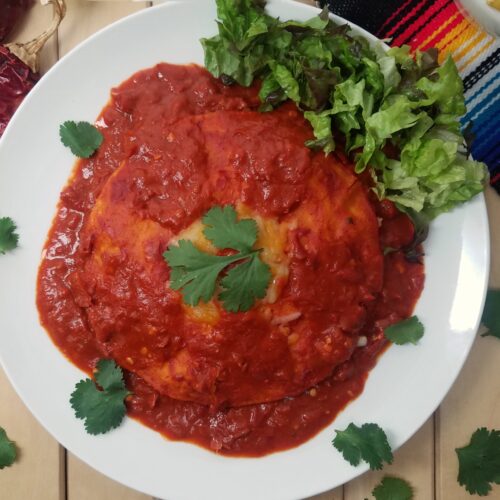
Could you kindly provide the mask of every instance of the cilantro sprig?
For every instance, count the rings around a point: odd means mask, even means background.
[[[103,134],[94,126],[87,122],[83,122],[65,121],[60,127],[59,131],[61,142],[72,151],[75,156],[82,158],[88,158],[93,155],[103,142]]]
[[[254,219],[243,219],[238,221],[236,211],[231,205],[214,207],[206,213],[202,220],[206,227],[202,233],[220,250],[230,249],[238,252],[233,255],[220,256],[206,253],[200,250],[190,240],[180,240],[177,245],[171,245],[163,255],[171,269],[170,285],[173,290],[181,290],[184,302],[195,307],[200,301],[207,302],[214,296],[218,283],[222,289],[218,296],[223,304],[224,309],[230,312],[247,311],[253,306],[256,300],[264,297],[271,278],[270,267],[261,260],[261,250],[253,248],[258,238],[258,227]]]
[[[413,500],[413,492],[412,488],[407,481],[396,477],[386,476],[382,480],[373,490],[372,493],[376,500]]]
[[[489,330],[485,333],[481,335],[484,337],[489,336],[493,336],[500,339],[500,290],[496,290],[490,289],[488,292],[482,318],[482,322]]]
[[[75,412],[76,417],[85,421],[85,428],[88,433],[95,435],[105,433],[119,426],[125,416],[126,410],[124,400],[130,393],[125,386],[122,370],[113,360],[102,359],[96,364],[95,381],[87,378],[77,383],[74,391],[71,395],[70,402]]]
[[[471,494],[476,494],[480,496],[486,496],[491,490],[491,483],[500,484],[500,430],[489,430],[486,428],[479,428],[474,432],[468,445],[464,447],[456,449],[459,463],[459,467],[458,482]]]
[[[9,217],[0,218],[0,255],[4,254],[8,251],[15,249],[18,245],[19,237],[16,232],[17,228],[15,222]]]
[[[396,345],[417,344],[424,334],[424,327],[416,315],[401,321],[386,328],[385,327],[384,333],[385,337]]]
[[[372,423],[367,423],[359,427],[352,423],[343,431],[335,431],[336,435],[332,442],[333,446],[342,453],[343,457],[353,466],[357,466],[362,460],[368,463],[371,470],[378,470],[382,469],[384,461],[390,464],[393,460],[393,455],[386,434],[382,428],[376,424]]]
[[[15,443],[9,439],[4,429],[0,426],[0,470],[13,464],[17,456],[17,453]]]

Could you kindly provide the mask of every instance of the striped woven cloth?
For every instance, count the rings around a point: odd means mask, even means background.
[[[469,125],[475,138],[472,148],[472,155],[477,160],[484,161],[489,167],[492,184],[500,194],[500,39],[487,33],[452,0],[323,0],[318,3],[323,7],[326,3],[332,12],[347,19],[369,31],[380,38],[391,38],[394,45],[408,44],[414,49],[424,50],[431,47],[437,47],[440,52],[440,61],[444,60],[447,54],[451,53],[463,78],[467,109],[467,113],[462,119],[463,128]]]

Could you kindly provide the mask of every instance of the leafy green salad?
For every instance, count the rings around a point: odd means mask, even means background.
[[[307,143],[308,147],[323,149],[327,155],[340,145],[353,161],[358,174],[369,168],[378,197],[394,201],[401,210],[431,219],[470,199],[483,190],[489,175],[484,164],[467,158],[467,150],[458,119],[465,113],[463,85],[454,62],[449,56],[440,67],[435,48],[412,55],[408,46],[385,49],[383,45],[371,45],[367,39],[352,33],[348,25],[338,25],[329,18],[327,10],[306,22],[282,21],[265,13],[265,0],[216,0],[218,17],[218,36],[202,40],[207,70],[227,84],[251,85],[256,78],[262,81],[260,95],[262,112],[269,111],[289,99],[295,102],[313,128],[315,139]]]

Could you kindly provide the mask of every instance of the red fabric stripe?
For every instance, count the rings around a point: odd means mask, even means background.
[[[411,18],[397,29],[393,34],[393,39],[398,40],[398,46],[408,42],[417,30],[417,28],[421,26],[430,19],[437,16],[455,1],[453,0],[440,0],[436,3],[433,4],[434,0],[430,0],[417,7],[418,9]]]
[[[430,39],[428,43],[422,47],[422,50],[425,50],[435,45],[441,40],[453,29],[464,20],[464,16],[459,11],[457,17],[443,30]],[[426,38],[422,36],[422,40],[418,40],[418,45],[425,42]],[[442,23],[442,22],[434,26],[436,30]],[[452,13],[448,18],[456,14]]]
[[[408,0],[402,4],[384,23],[380,28],[378,32],[378,34],[383,33],[385,27],[391,23],[400,13],[403,10],[412,2],[412,0]]]
[[[491,184],[495,184],[496,182],[500,181],[500,173],[499,173],[496,175],[492,178],[491,178],[490,182]]]
[[[421,49],[424,50],[433,46],[443,38],[457,25],[464,19],[460,12],[456,19],[444,29],[432,36],[444,23],[458,12],[457,6],[453,3],[452,3],[434,18],[432,18],[425,23],[419,23],[420,30],[413,35],[409,43],[415,50],[430,37],[429,42]],[[394,43],[398,43],[396,40]]]
[[[399,26],[403,24],[412,17],[413,17],[416,11],[420,8],[422,4],[424,4],[426,0],[423,0],[417,4],[410,12],[403,17],[387,32],[386,37],[390,37],[396,30]],[[438,4],[443,0],[438,0],[437,2]]]

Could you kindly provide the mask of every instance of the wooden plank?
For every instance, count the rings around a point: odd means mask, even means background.
[[[385,467],[382,471],[371,471],[352,481],[344,486],[344,500],[360,500],[366,498],[373,498],[371,492],[384,476],[390,475],[407,480],[413,487],[416,499],[429,500],[434,499],[434,427],[433,418],[430,418],[424,425],[405,445],[395,452],[393,464]]]
[[[51,24],[53,10],[51,6],[43,6],[37,1],[13,32],[7,42],[27,42],[39,35]],[[57,50],[57,33],[49,40],[48,40],[40,55],[40,72],[43,73],[51,67],[56,62],[58,57]]]
[[[457,500],[471,498],[469,494],[457,483],[458,465],[455,448],[464,446],[468,443],[473,432],[479,427],[500,429],[500,388],[495,383],[500,377],[500,366],[497,361],[500,357],[500,343],[497,338],[478,338],[458,380],[441,406],[438,412],[436,468],[436,482],[437,500],[444,500],[452,498]],[[500,486],[494,486],[490,498],[500,498]]]
[[[500,386],[496,383],[500,378],[500,340],[490,337],[484,338],[478,337],[463,370],[454,386],[438,411],[436,442],[436,496],[437,500],[446,500],[451,498],[458,500],[472,498],[457,482],[458,464],[455,448],[464,446],[469,442],[471,434],[479,427],[500,429]],[[490,282],[493,287],[500,288],[500,198],[490,187],[486,194],[491,229],[492,253],[492,264]],[[500,486],[494,486],[489,498],[500,498]]]
[[[0,498],[7,500],[36,499],[41,500],[64,500],[64,452],[57,442],[48,434],[34,418],[15,393],[2,370],[0,370],[0,393],[1,397],[0,414],[0,426],[4,427],[10,439],[16,443],[18,454],[16,462],[11,467],[0,470]]]
[[[490,286],[496,288],[500,288],[500,196],[491,188],[486,189],[486,201],[489,215],[491,244],[491,263]]]
[[[87,0],[67,0],[68,8],[66,18],[59,28],[59,56],[61,57],[74,47],[87,38],[92,34],[115,21],[140,10],[147,6],[147,2],[90,2]]]
[[[87,500],[91,499],[96,500],[151,500],[151,497],[145,495],[128,488],[113,481],[93,469],[81,461],[72,454],[68,453],[67,460],[67,466],[68,474],[67,478],[68,486],[68,493],[67,500]]]

